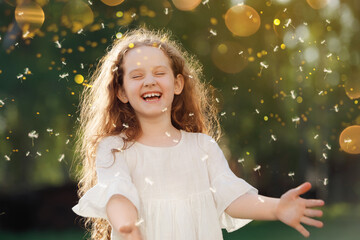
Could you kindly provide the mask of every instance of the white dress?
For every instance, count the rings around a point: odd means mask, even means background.
[[[246,219],[234,219],[224,212],[231,202],[245,193],[257,194],[257,190],[243,180],[235,176],[230,169],[227,161],[217,143],[206,134],[181,131],[181,139],[174,147],[157,147],[147,146],[137,142],[124,151],[115,153],[115,160],[111,149],[121,149],[123,142],[120,136],[112,136],[104,138],[98,145],[96,157],[96,167],[98,179],[98,184],[85,193],[77,205],[73,207],[73,211],[77,214],[84,217],[95,217],[107,219],[105,208],[110,197],[115,194],[120,194],[128,198],[136,207],[139,213],[140,227],[144,240],[223,240],[221,228],[226,228],[228,232],[235,231],[252,220]],[[112,240],[122,240],[118,232],[113,230],[111,236]]]

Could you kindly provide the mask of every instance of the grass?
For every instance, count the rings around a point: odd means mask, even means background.
[[[324,227],[321,229],[311,227],[307,227],[311,234],[308,240],[358,240],[360,235],[360,207],[351,207],[351,205],[343,204],[338,204],[324,210],[324,218],[323,216]],[[232,233],[227,233],[224,229],[223,232],[224,240],[256,239],[277,240],[304,240],[305,238],[296,231],[280,222],[266,222],[254,221],[244,227]],[[80,240],[84,239],[84,232],[80,229],[71,229],[73,230],[57,231],[31,231],[18,233],[0,230],[0,239],[5,240]]]

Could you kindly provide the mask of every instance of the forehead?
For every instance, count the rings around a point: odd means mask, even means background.
[[[160,49],[155,47],[149,46],[141,46],[132,49],[126,52],[124,59],[123,65],[125,72],[133,70],[138,68],[145,67],[155,67],[160,66],[171,67],[170,65],[170,61],[167,55]]]

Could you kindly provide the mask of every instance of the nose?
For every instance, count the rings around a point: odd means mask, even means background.
[[[144,87],[155,86],[156,82],[156,81],[151,75],[147,77],[144,79],[143,87],[144,85]]]

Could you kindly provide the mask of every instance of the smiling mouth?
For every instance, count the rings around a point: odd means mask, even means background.
[[[162,95],[161,93],[148,93],[146,94],[145,94],[141,97],[146,101],[156,101],[160,99]]]

